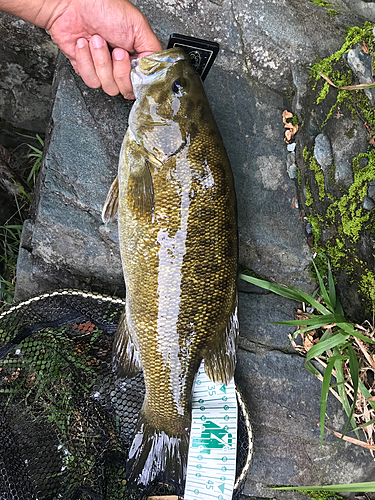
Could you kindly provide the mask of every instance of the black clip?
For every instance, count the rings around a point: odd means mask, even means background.
[[[192,65],[204,81],[219,51],[219,45],[218,43],[179,34],[172,34],[170,37],[167,48],[180,47],[190,56]]]

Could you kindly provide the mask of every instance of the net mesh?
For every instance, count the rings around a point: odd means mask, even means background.
[[[12,307],[0,314],[0,398],[0,500],[87,500],[117,500],[142,498],[139,492],[126,489],[125,463],[145,394],[142,372],[133,378],[119,379],[111,372],[112,342],[125,301],[118,298],[71,290],[65,290],[42,295]],[[251,427],[242,397],[238,391],[239,404],[239,434],[237,456],[237,478],[234,496],[239,496],[251,457],[252,447]],[[168,485],[157,484],[148,495],[174,494],[173,488]]]

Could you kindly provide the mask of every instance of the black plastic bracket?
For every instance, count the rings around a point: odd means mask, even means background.
[[[167,48],[180,47],[190,56],[192,65],[204,81],[219,51],[219,45],[218,43],[179,34],[172,34],[170,37]]]

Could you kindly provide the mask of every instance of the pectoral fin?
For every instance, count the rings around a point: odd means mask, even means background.
[[[204,357],[205,367],[205,371],[209,378],[215,382],[221,382],[225,384],[229,383],[233,377],[236,363],[236,341],[238,334],[239,326],[237,312],[238,309],[237,305],[238,303],[237,294],[234,298],[232,310],[227,324],[219,334],[218,339]]]
[[[103,222],[107,223],[111,220],[113,220],[118,210],[119,192],[119,183],[117,175],[110,188],[101,214]]]
[[[126,310],[124,310],[121,316],[115,337],[113,347],[113,367],[119,377],[133,376],[141,369],[141,365],[138,347],[137,346],[136,341],[132,336],[129,330],[126,318]]]
[[[149,162],[148,160],[143,159],[143,161],[137,162],[136,165],[131,167],[127,185],[127,201],[137,216],[142,217],[151,218],[154,208],[154,194],[153,185]]]

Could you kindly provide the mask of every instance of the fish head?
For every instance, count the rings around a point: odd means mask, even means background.
[[[201,110],[202,106],[208,105],[203,86],[199,76],[191,65],[189,56],[182,49],[172,48],[137,59],[132,62],[131,78],[136,99],[129,118],[129,127],[135,140],[141,147],[161,161],[165,161],[190,142],[197,128],[197,108]]]

